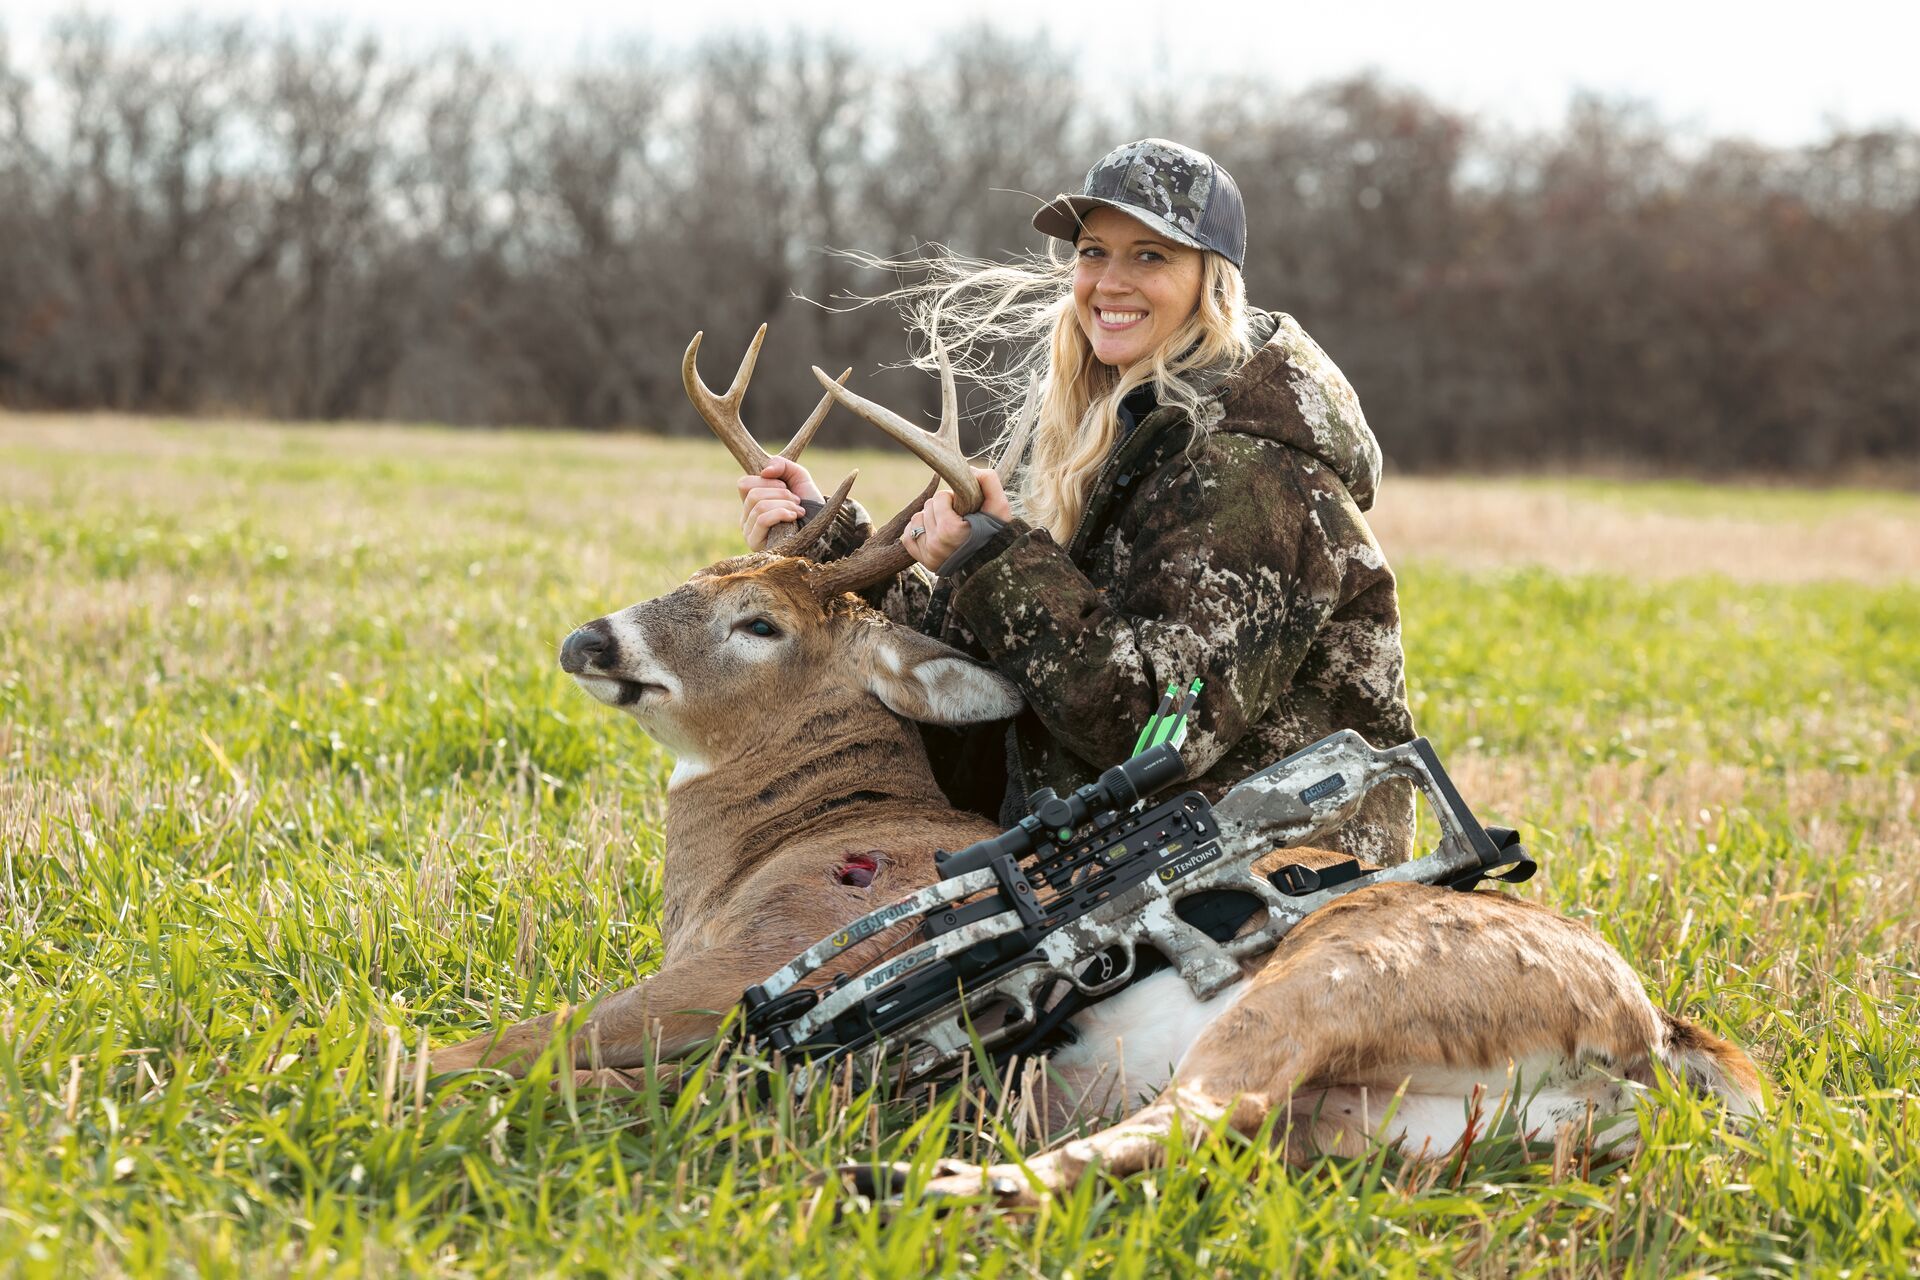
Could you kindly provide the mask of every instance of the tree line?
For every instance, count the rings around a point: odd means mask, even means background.
[[[30,62],[0,38],[0,403],[10,407],[701,431],[679,388],[679,354],[700,328],[709,382],[722,383],[758,322],[772,323],[747,416],[765,438],[785,434],[818,398],[806,366],[857,367],[857,387],[906,409],[936,402],[922,374],[877,369],[906,355],[898,319],[882,307],[846,310],[820,304],[889,285],[829,248],[902,255],[933,241],[985,257],[1041,247],[1027,223],[1036,198],[1075,187],[1090,161],[1124,139],[1158,133],[1209,150],[1235,174],[1250,209],[1248,283],[1254,302],[1296,315],[1350,376],[1393,464],[1414,468],[1617,464],[1820,474],[1920,460],[1920,133],[1907,126],[1842,132],[1801,148],[1681,136],[1642,106],[1576,98],[1557,130],[1517,134],[1371,76],[1290,91],[1247,80],[1112,104],[1085,89],[1063,49],[972,27],[908,67],[823,37],[731,37],[668,53],[634,45],[552,72],[463,48],[405,53],[336,29],[272,35],[246,25],[189,22],[134,36],[80,15],[55,22]],[[860,439],[858,425],[837,414],[825,438]]]

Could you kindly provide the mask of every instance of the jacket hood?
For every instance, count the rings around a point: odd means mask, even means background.
[[[1377,441],[1365,420],[1357,396],[1341,371],[1289,314],[1256,311],[1253,332],[1262,343],[1252,359],[1220,385],[1219,419],[1205,425],[1214,431],[1244,434],[1287,444],[1320,460],[1338,475],[1359,510],[1370,509],[1381,475],[1382,455]]]

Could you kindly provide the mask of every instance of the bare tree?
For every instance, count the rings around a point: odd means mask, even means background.
[[[754,396],[762,420],[796,420],[816,398],[809,363],[853,364],[881,400],[931,409],[928,379],[878,370],[908,354],[890,313],[814,305],[887,286],[830,250],[912,254],[931,241],[987,256],[1039,246],[1025,224],[1035,201],[1076,185],[1090,160],[1128,136],[1175,135],[1213,152],[1237,175],[1251,214],[1248,279],[1255,303],[1294,311],[1349,374],[1396,465],[1422,467],[1638,460],[1667,467],[1815,472],[1920,459],[1920,133],[1890,126],[1792,149],[1678,136],[1644,106],[1577,98],[1559,129],[1515,136],[1370,76],[1283,94],[1252,80],[1191,98],[1166,89],[1120,108],[1088,94],[1070,58],[1051,45],[964,27],[916,65],[883,65],[835,39],[734,37],[672,54],[628,46],[554,77],[457,49],[400,57],[334,28],[272,38],[242,24],[182,22],[131,38],[100,18],[62,18],[30,68],[0,39],[0,404],[697,430],[680,403],[676,360],[696,314],[718,347],[738,349],[763,317],[775,326]]]

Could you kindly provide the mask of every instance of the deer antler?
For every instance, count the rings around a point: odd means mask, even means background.
[[[821,509],[781,543],[780,554],[796,557],[809,557],[816,544],[827,535],[834,520],[846,503],[851,489],[859,474],[857,467],[846,475]]]
[[[815,366],[812,372],[831,396],[915,453],[956,493],[956,510],[965,515],[979,509],[983,497],[969,464],[958,443],[958,404],[951,367],[943,346],[935,345],[942,380],[942,418],[940,428],[932,434],[910,423],[897,414],[844,388]]]
[[[935,472],[935,480],[851,555],[819,567],[809,579],[812,589],[824,599],[851,590],[858,590],[893,577],[913,563],[913,557],[897,542],[907,522],[932,496],[942,479],[955,493],[955,510],[964,515],[978,510],[983,499],[979,484],[958,442],[958,408],[952,370],[943,346],[934,346],[942,378],[942,422],[934,434],[917,427],[895,413],[840,386],[816,366],[812,372],[832,396],[914,452]],[[1037,383],[1030,383],[1026,400],[997,471],[1004,483],[1025,450],[1037,410]]]
[[[764,322],[756,332],[725,395],[717,395],[706,385],[697,370],[697,353],[705,332],[696,332],[683,356],[683,384],[691,402],[746,473],[757,473],[773,459],[746,430],[739,411],[768,328]],[[825,396],[777,456],[794,461],[810,442],[831,409],[833,396]],[[850,366],[838,379],[843,383],[853,371]]]
[[[725,395],[717,395],[707,386],[697,370],[697,355],[704,333],[697,331],[683,356],[683,385],[690,401],[746,473],[757,474],[773,459],[753,438],[741,420],[740,409],[768,328],[763,322],[755,334]],[[777,456],[791,461],[796,459],[811,441],[833,406],[833,395],[823,395],[820,402]],[[771,550],[792,540],[795,531],[791,525],[775,525],[768,533],[766,548]],[[853,370],[850,366],[839,378],[843,384]]]
[[[909,520],[935,494],[941,479],[936,476],[923,490],[854,552],[840,559],[817,565],[807,579],[809,587],[818,598],[825,601],[849,591],[858,591],[893,578],[913,564],[915,560],[898,541]]]

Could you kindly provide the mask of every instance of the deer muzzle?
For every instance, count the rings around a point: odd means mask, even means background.
[[[600,618],[581,626],[562,640],[559,666],[597,700],[618,707],[632,707],[650,694],[673,697],[678,682],[658,669],[644,641],[636,635],[623,638],[610,618]]]
[[[571,632],[561,644],[560,664],[564,672],[578,676],[595,667],[605,668],[617,660],[618,644],[604,619],[597,619]]]

